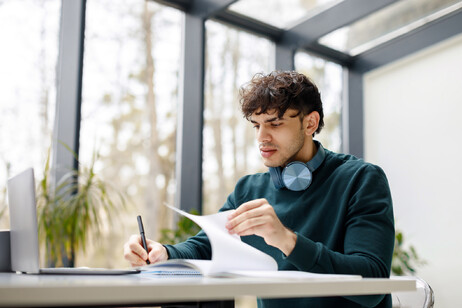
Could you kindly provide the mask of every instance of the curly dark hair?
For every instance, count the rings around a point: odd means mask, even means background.
[[[287,109],[294,109],[299,111],[300,119],[314,111],[318,112],[320,116],[319,125],[315,133],[319,133],[324,125],[323,116],[323,108],[320,93],[317,87],[309,78],[302,74],[294,71],[274,71],[266,75],[259,73],[254,76],[251,81],[243,85],[240,89],[240,101],[241,109],[245,118],[249,120],[252,114],[256,113],[257,115],[266,113],[270,110],[276,110],[279,118],[283,116]]]

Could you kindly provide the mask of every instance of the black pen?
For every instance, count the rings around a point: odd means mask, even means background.
[[[145,263],[150,264],[149,259],[149,254],[147,246],[145,234],[143,225],[141,216],[139,215],[138,214],[137,218],[139,229],[143,246],[146,251],[148,254],[148,260],[145,261],[147,262]]]

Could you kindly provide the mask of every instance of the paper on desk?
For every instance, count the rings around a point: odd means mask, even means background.
[[[277,271],[278,267],[276,261],[269,255],[241,241],[240,237],[236,235],[230,235],[225,226],[227,218],[231,211],[226,211],[204,216],[193,215],[168,205],[167,206],[171,209],[190,219],[199,225],[208,237],[211,244],[212,252],[212,262],[205,275],[222,272],[238,271]]]

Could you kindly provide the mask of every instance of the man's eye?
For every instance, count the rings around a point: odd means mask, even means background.
[[[283,124],[281,123],[272,123],[271,126],[273,127],[277,127]]]
[[[260,126],[258,125],[254,125],[253,128],[255,129],[259,129]]]

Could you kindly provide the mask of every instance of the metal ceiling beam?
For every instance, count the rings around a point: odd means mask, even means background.
[[[398,1],[399,0],[370,0],[366,1],[362,0],[345,0],[332,7],[327,9],[299,24],[287,30],[282,37],[282,41],[286,44],[294,44],[294,47],[299,48],[310,44],[316,41],[321,37],[337,29],[350,24],[387,6]]]
[[[271,40],[275,41],[280,39],[284,31],[276,27],[267,24],[232,11],[227,10],[227,7],[238,0],[152,0],[161,4],[179,9],[189,14],[201,17],[202,18],[209,18],[217,20],[236,27],[240,29],[248,32],[266,37]]]
[[[161,4],[164,5],[178,9],[183,11],[187,11],[189,8],[192,2],[191,0],[153,0],[153,1]]]
[[[278,28],[270,25],[248,17],[232,11],[221,11],[214,16],[214,19],[231,25],[254,34],[260,35],[265,37],[273,41],[279,41],[283,34],[284,30]]]
[[[162,4],[179,9],[189,14],[194,15],[198,17],[205,18],[210,18],[219,12],[225,10],[232,4],[238,0],[153,0]]]
[[[379,67],[431,46],[451,37],[462,33],[462,9],[460,9],[406,34],[389,41],[357,56],[354,61],[352,68],[357,71],[365,73]]]
[[[345,67],[349,67],[353,62],[353,58],[349,55],[339,51],[323,45],[316,43],[318,42],[314,42],[300,48],[299,48],[317,56],[338,64]]]
[[[202,17],[203,18],[211,18],[218,13],[227,9],[229,5],[231,5],[238,0],[194,0],[191,5],[187,13]]]

